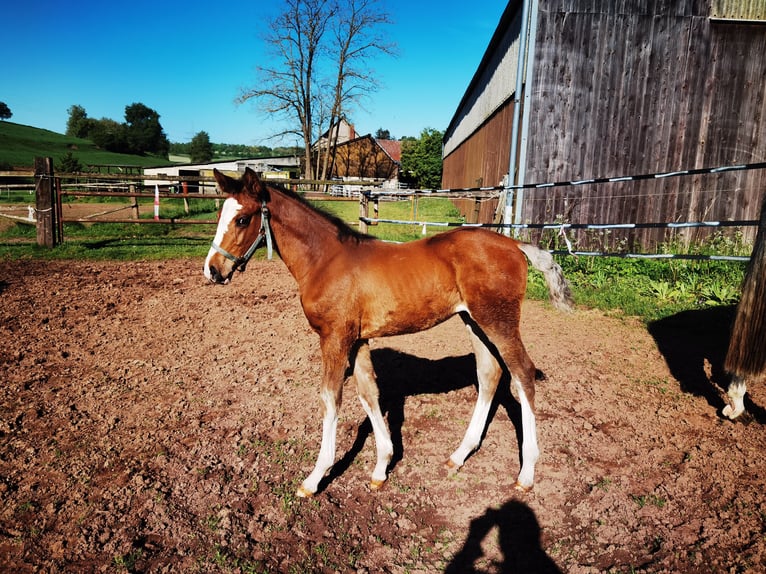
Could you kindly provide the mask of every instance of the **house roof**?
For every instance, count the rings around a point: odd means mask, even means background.
[[[342,147],[352,145],[360,141],[368,139],[379,147],[389,156],[391,160],[398,164],[401,160],[401,141],[378,139],[369,134],[350,140],[338,144],[337,147]]]
[[[375,140],[378,144],[391,158],[394,162],[401,163],[401,142],[396,140],[389,140],[377,139]]]

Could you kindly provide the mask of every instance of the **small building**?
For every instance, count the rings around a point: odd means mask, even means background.
[[[198,164],[182,164],[143,169],[143,174],[158,177],[167,177],[167,180],[147,180],[143,183],[148,186],[158,185],[162,187],[173,188],[181,186],[177,177],[207,178],[212,177],[214,169],[234,175],[243,173],[247,167],[261,173],[263,178],[278,179],[297,179],[300,175],[300,158],[296,156],[276,156],[276,157],[224,160]],[[187,192],[192,193],[215,193],[216,187],[213,182],[191,181],[187,183]]]
[[[761,0],[654,0],[623,2],[583,0],[511,0],[445,133],[443,141],[443,188],[497,186],[505,182],[524,184],[673,172],[681,170],[762,162],[766,156],[766,3]],[[766,169],[684,177],[664,178],[586,186],[525,190],[512,194],[513,201],[497,210],[511,223],[567,222],[594,223],[755,220],[766,186]],[[668,238],[663,228],[613,233],[612,241],[649,247]],[[695,241],[710,231],[696,229],[675,232],[685,241]]]

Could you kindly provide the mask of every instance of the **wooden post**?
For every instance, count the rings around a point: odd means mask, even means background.
[[[53,161],[51,157],[45,158],[36,157],[34,161],[35,173],[37,236],[37,245],[51,248],[55,247],[56,225],[56,202],[54,198]]]
[[[368,201],[368,197],[363,193],[359,193],[359,217],[360,215],[359,229],[361,233],[367,233],[367,223],[360,218],[367,218],[369,212]]]
[[[130,196],[132,201],[131,210],[132,218],[138,220],[139,218],[139,210],[138,197],[134,196]],[[136,192],[136,187],[133,183],[129,187],[129,191],[132,195]]]

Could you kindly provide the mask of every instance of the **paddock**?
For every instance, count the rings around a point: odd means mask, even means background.
[[[500,392],[484,443],[456,475],[443,465],[469,420],[475,397],[475,368],[463,323],[453,320],[422,334],[373,341],[372,354],[382,388],[382,404],[394,438],[395,456],[387,485],[378,493],[366,486],[375,458],[373,437],[352,389],[346,390],[338,437],[339,460],[329,483],[310,502],[294,497],[298,479],[312,468],[319,435],[316,389],[320,371],[319,343],[303,317],[294,281],[280,262],[252,261],[245,274],[225,288],[208,285],[201,274],[201,259],[138,263],[4,261],[0,276],[0,389],[0,571],[316,572],[321,571],[457,572],[558,571],[572,573],[621,572],[756,572],[766,567],[764,433],[766,393],[753,387],[748,418],[736,424],[720,417],[724,391],[719,382],[733,307],[690,311],[647,326],[633,319],[585,309],[563,315],[542,302],[525,301],[521,332],[530,355],[547,378],[537,384],[538,431],[541,449],[533,492],[519,495],[511,488],[519,468],[516,400]],[[245,358],[234,353],[220,333],[234,329],[253,351]],[[242,299],[258,301],[243,308]]]

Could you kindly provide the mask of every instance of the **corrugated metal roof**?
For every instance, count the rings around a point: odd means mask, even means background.
[[[766,0],[713,0],[711,8],[711,18],[720,19],[766,21]]]
[[[510,0],[504,12],[499,24],[479,65],[445,133],[443,154],[444,158],[455,149],[473,133],[512,96],[515,90],[518,57],[521,8],[521,0]]]

